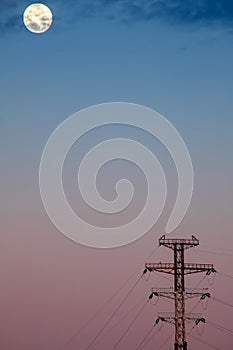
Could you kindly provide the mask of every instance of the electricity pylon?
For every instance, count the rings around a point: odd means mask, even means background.
[[[196,323],[205,322],[205,319],[199,314],[185,314],[185,300],[192,297],[201,296],[202,300],[206,296],[210,296],[206,289],[197,289],[199,290],[189,289],[185,290],[185,275],[202,272],[206,272],[207,275],[213,272],[216,272],[212,264],[207,264],[185,263],[184,260],[184,252],[185,250],[199,245],[199,240],[194,236],[190,239],[174,239],[166,238],[164,234],[159,240],[159,245],[173,250],[174,254],[174,263],[146,263],[144,273],[154,271],[166,273],[174,275],[174,288],[164,289],[166,288],[152,288],[152,292],[149,298],[151,299],[154,295],[174,299],[175,309],[175,313],[159,313],[156,322],[163,321],[174,323],[175,327],[175,337],[174,350],[187,350],[186,329],[186,320],[194,319]]]

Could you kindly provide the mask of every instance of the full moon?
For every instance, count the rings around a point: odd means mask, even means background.
[[[34,3],[27,7],[24,12],[23,17],[23,21],[27,29],[32,32],[38,34],[46,32],[50,27],[52,23],[53,19],[53,16],[51,11],[46,5],[39,3]]]

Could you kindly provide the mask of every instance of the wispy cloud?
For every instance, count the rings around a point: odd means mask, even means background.
[[[0,34],[5,33],[11,31],[12,29],[15,30],[19,29],[20,27],[21,14],[17,11],[18,9],[19,1],[11,0],[1,0],[0,3]]]
[[[203,25],[214,26],[218,25],[228,28],[233,28],[233,0],[77,0],[49,0],[45,2],[50,6],[56,8],[57,12],[57,17],[62,18],[58,11],[60,7],[62,15],[65,15],[64,21],[73,22],[77,19],[102,16],[117,20],[129,20],[133,21],[144,20],[148,21],[157,20],[162,20],[171,24],[178,25],[188,25],[198,26]],[[22,9],[31,3],[31,1],[23,0],[0,0],[0,32],[18,29],[21,23],[22,13]]]
[[[182,24],[202,24],[209,25],[214,24],[229,25],[233,25],[233,0],[99,0],[105,8],[108,8],[112,13],[113,7],[117,15],[126,15],[133,19],[138,20],[142,19],[145,20],[162,19],[171,23]]]

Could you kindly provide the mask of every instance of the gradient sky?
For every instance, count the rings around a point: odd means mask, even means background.
[[[22,14],[30,1],[0,0],[0,54],[1,192],[1,240],[0,347],[5,350],[59,350],[63,344],[66,350],[84,349],[93,339],[108,317],[140,275],[145,261],[171,261],[172,253],[161,247],[149,257],[164,229],[176,190],[176,174],[165,152],[149,135],[137,133],[133,129],[99,130],[82,141],[82,146],[75,145],[67,162],[65,181],[67,195],[75,208],[81,210],[83,216],[92,216],[76,197],[73,188],[76,180],[74,170],[83,154],[98,140],[129,132],[134,139],[138,138],[160,155],[169,184],[170,196],[164,214],[152,230],[138,241],[121,248],[106,250],[84,247],[67,239],[52,225],[42,205],[38,182],[38,172],[41,154],[49,136],[58,125],[73,113],[85,107],[104,102],[121,101],[138,103],[154,109],[168,118],[182,135],[190,152],[194,167],[195,183],[193,197],[188,213],[171,237],[189,237],[193,234],[200,239],[201,246],[187,252],[187,261],[213,263],[218,272],[232,275],[233,246],[232,227],[233,187],[232,138],[233,126],[232,114],[233,106],[233,5],[231,0],[176,1],[168,0],[97,0],[53,0],[45,2],[54,13],[54,22],[50,30],[42,35],[35,35],[26,30],[22,22]],[[142,280],[112,323],[102,339],[93,349],[110,350],[133,319],[153,285],[169,287],[171,282],[154,273],[148,281]],[[119,349],[135,349],[151,326],[158,312],[172,310],[172,305],[162,300],[155,306],[148,305],[127,335],[119,345]],[[123,174],[121,165],[116,162],[112,170],[107,168],[100,185],[106,198],[112,198],[115,174],[131,176],[138,186],[135,198],[139,200],[123,219],[131,218],[143,199],[143,177],[133,166],[125,165]],[[233,321],[231,307],[210,300],[206,311],[199,305],[194,311],[203,313],[206,319],[231,329]],[[205,278],[199,287],[208,287],[216,298],[232,303],[233,279],[218,274],[214,280]],[[202,338],[195,329],[194,336],[223,350],[232,350],[233,337],[217,330],[207,323]],[[165,346],[172,348],[174,331],[171,325],[164,324],[160,332],[145,349],[158,349],[168,335],[173,335]],[[68,344],[69,339],[96,311],[104,303],[103,311]],[[189,336],[189,350],[212,348]],[[110,303],[105,302],[133,272],[132,278]],[[187,285],[194,287],[202,279],[202,275],[188,278]],[[114,328],[109,330],[132,307],[136,308]],[[104,225],[109,219],[91,217]],[[196,304],[190,301],[189,310]]]

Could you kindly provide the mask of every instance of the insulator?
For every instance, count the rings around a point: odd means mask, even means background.
[[[152,272],[152,268],[148,268],[148,271],[151,272]]]
[[[145,268],[143,272],[143,274],[146,274],[147,272],[147,268]]]
[[[207,297],[210,298],[211,296],[209,292],[205,293],[201,296],[201,298],[199,299],[203,300]]]
[[[158,324],[160,320],[158,317],[155,321],[155,324]]]
[[[201,322],[205,323],[205,321],[206,323],[205,318],[199,318],[195,320],[195,324],[197,325]]]
[[[149,295],[149,299],[152,299],[154,295],[154,293],[152,293]]]

